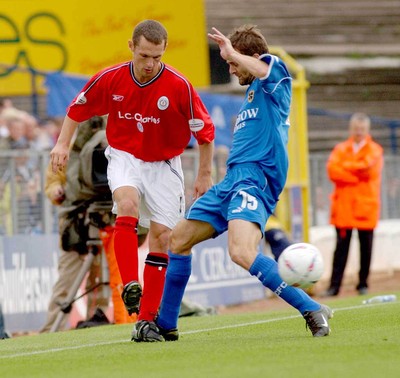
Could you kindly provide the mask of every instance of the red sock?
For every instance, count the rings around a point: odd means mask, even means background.
[[[168,263],[168,255],[163,253],[150,252],[147,256],[145,263],[143,278],[144,283],[142,296],[140,304],[140,312],[137,320],[142,320],[153,321],[158,311],[162,296],[164,287],[166,270]]]
[[[135,280],[138,281],[138,239],[136,230],[138,219],[134,217],[126,216],[120,216],[116,218],[114,234],[114,245],[115,255],[122,280],[123,285],[125,285],[131,281]]]

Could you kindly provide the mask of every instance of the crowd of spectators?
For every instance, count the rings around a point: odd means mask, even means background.
[[[43,229],[41,213],[42,205],[40,174],[40,151],[50,151],[57,139],[60,127],[60,120],[56,119],[39,120],[31,114],[15,107],[10,99],[0,99],[0,235],[9,235],[13,233],[25,234],[34,233],[41,233]],[[16,214],[13,222],[13,210]]]
[[[40,120],[31,114],[14,106],[11,100],[6,98],[0,98],[0,235],[43,233],[42,214],[43,189],[41,185],[40,173],[43,168],[39,158],[40,154],[44,151],[50,152],[56,142],[61,128],[62,118]],[[192,154],[181,157],[185,174],[186,202],[188,207],[193,201],[192,195],[194,180],[193,169],[196,165],[195,158]],[[228,150],[226,146],[219,146],[215,152],[215,163],[213,175],[216,182],[222,178],[225,172],[220,171],[224,169]]]

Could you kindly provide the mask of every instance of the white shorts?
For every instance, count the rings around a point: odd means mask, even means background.
[[[164,225],[172,229],[184,215],[185,211],[184,180],[180,156],[175,157],[169,160],[156,162],[146,162],[136,158],[131,154],[108,146],[105,152],[108,162],[107,174],[109,183],[112,193],[117,189],[124,186],[130,186],[136,188],[140,194],[139,224],[144,227],[148,228],[151,221]],[[116,205],[114,201],[113,212],[117,213]]]

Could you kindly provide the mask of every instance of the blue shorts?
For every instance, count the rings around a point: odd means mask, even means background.
[[[229,168],[225,177],[221,182],[214,186],[201,197],[193,203],[186,214],[186,219],[203,221],[212,225],[216,232],[215,237],[227,230],[229,221],[235,219],[240,219],[255,223],[259,225],[261,233],[263,234],[268,217],[272,214],[276,206],[277,200],[273,198],[266,177],[259,165],[255,163],[244,163],[235,165]]]

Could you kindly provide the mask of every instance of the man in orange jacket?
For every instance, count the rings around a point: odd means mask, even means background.
[[[373,233],[379,219],[380,209],[380,197],[381,175],[383,164],[383,150],[381,146],[373,141],[369,133],[370,129],[370,120],[368,116],[362,113],[355,113],[351,118],[349,124],[350,137],[345,141],[336,145],[331,153],[327,163],[328,176],[335,186],[331,198],[331,214],[330,223],[335,226],[337,238],[336,247],[334,253],[331,280],[329,289],[325,292],[325,296],[336,296],[339,292],[347,260],[352,232],[353,228],[357,229],[360,245],[360,261],[359,280],[357,288],[360,295],[367,294],[368,286],[367,281],[369,273],[372,253]]]

